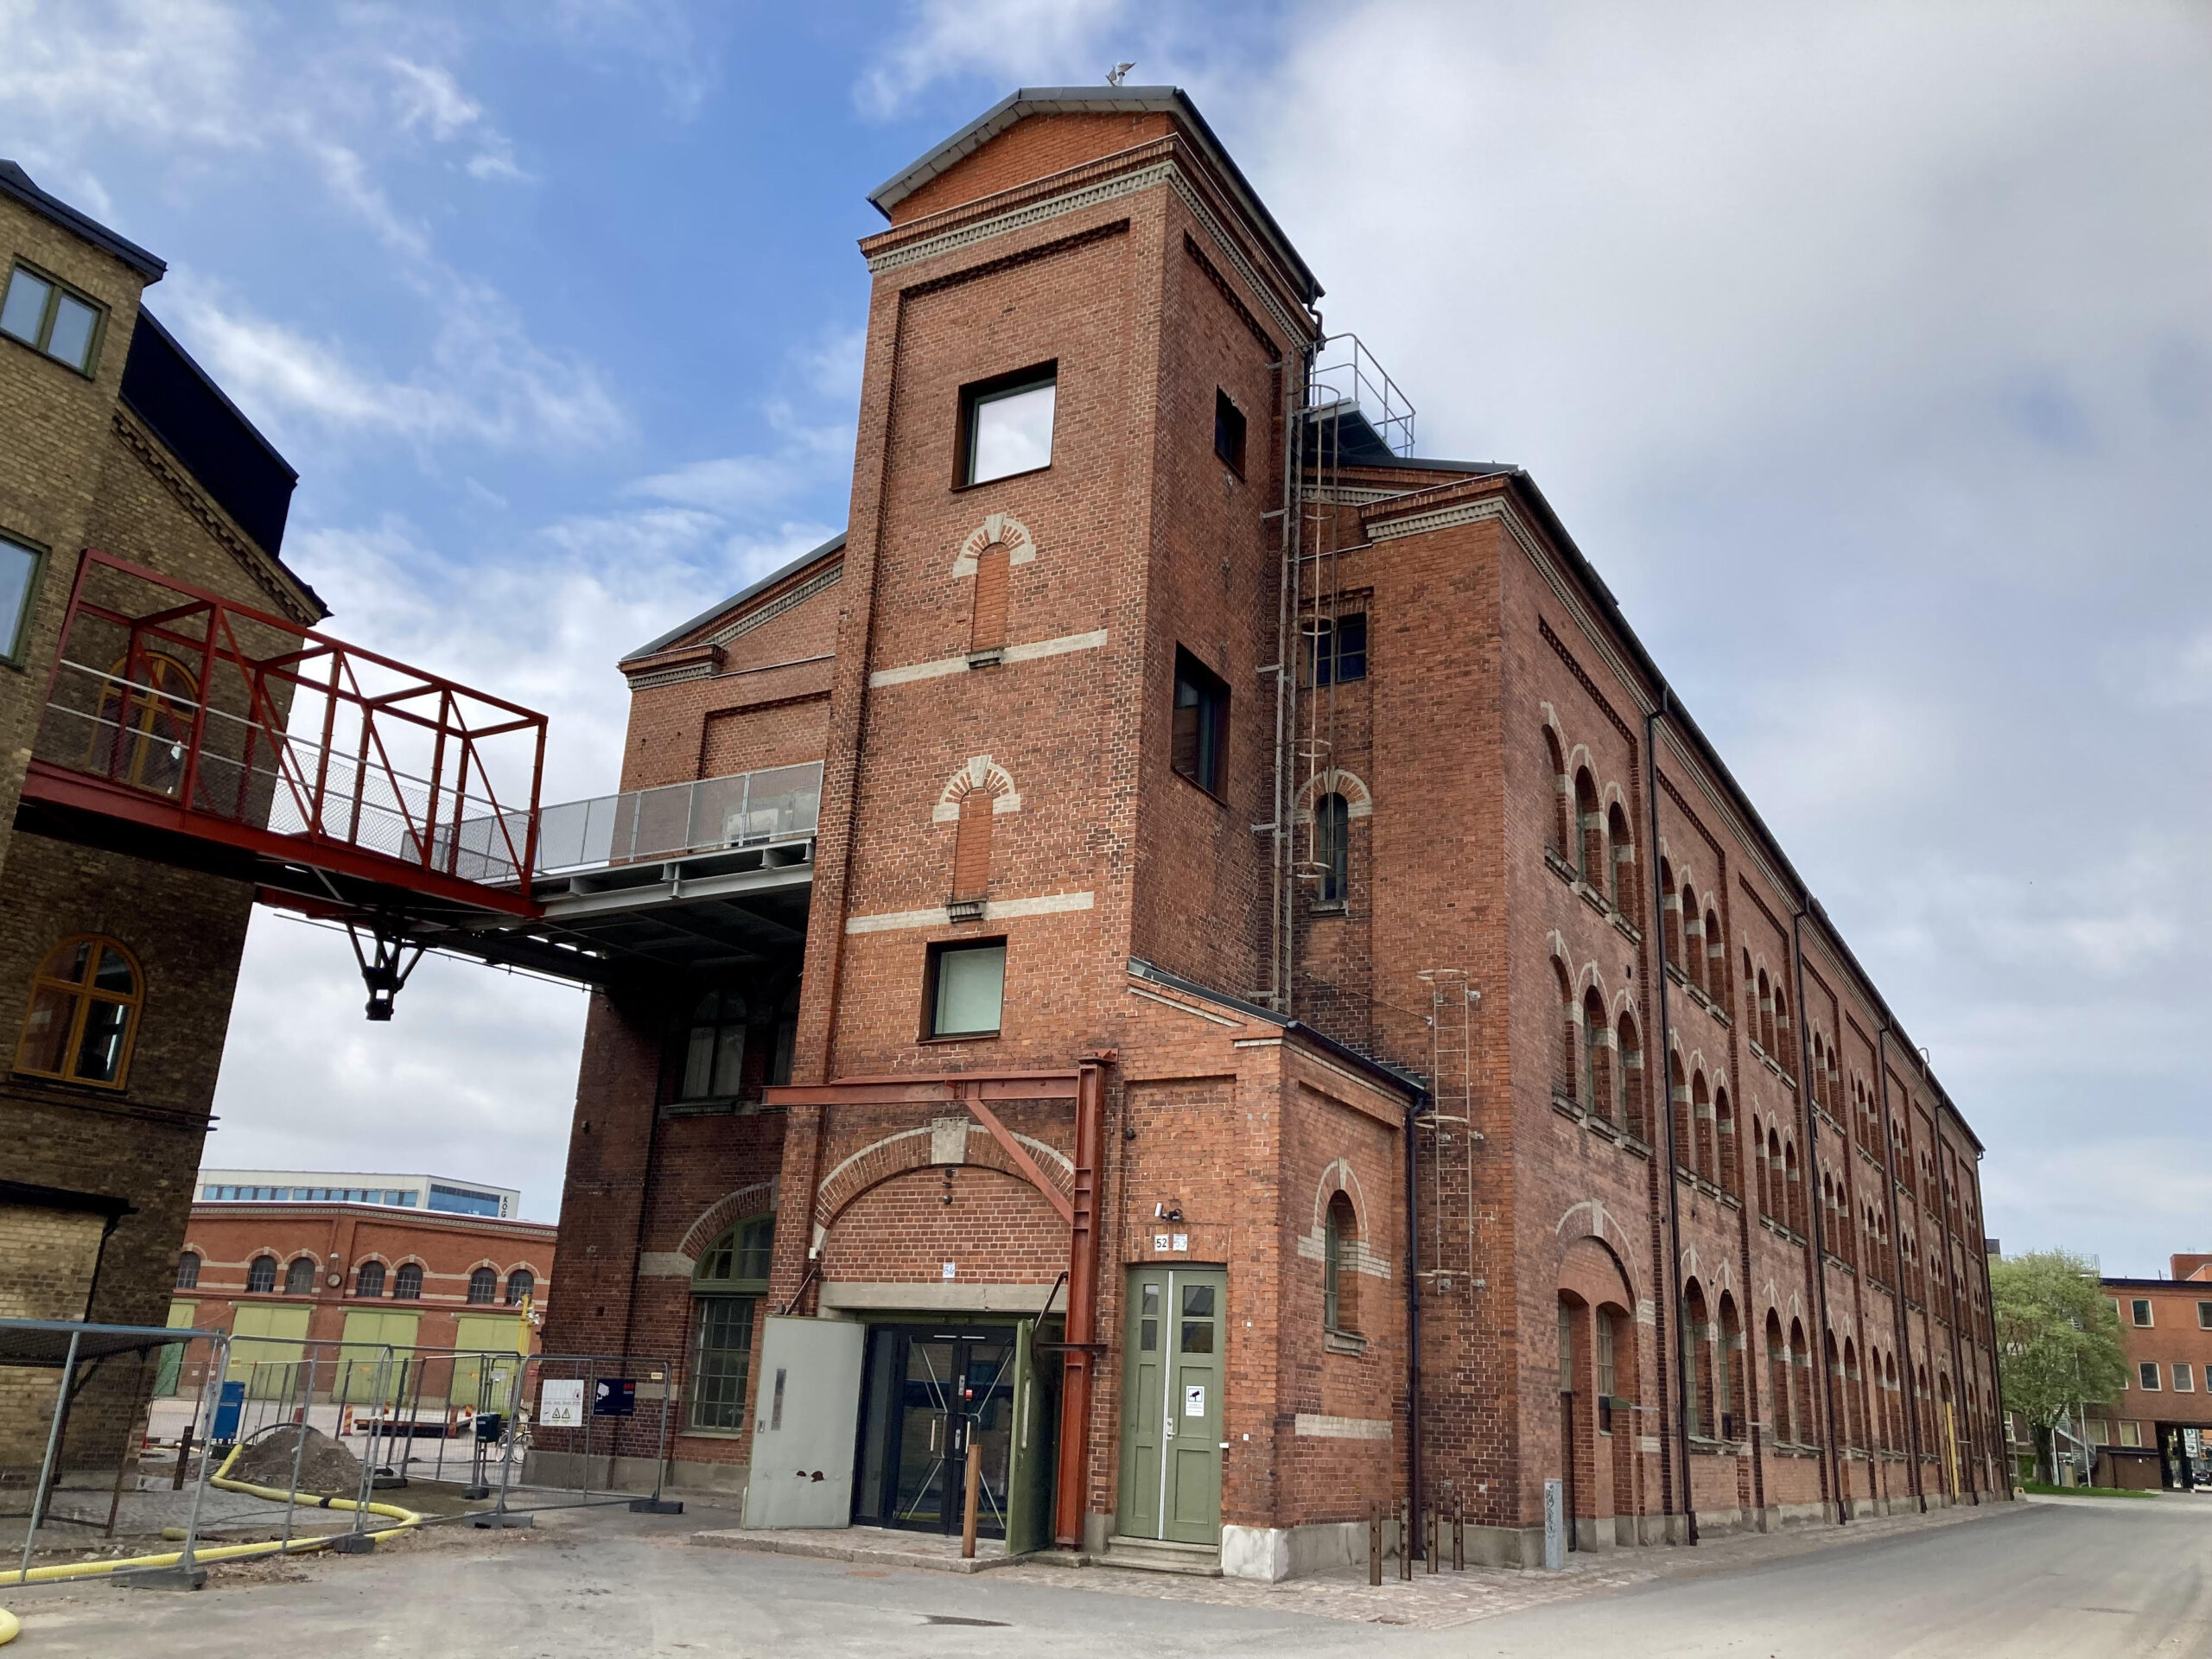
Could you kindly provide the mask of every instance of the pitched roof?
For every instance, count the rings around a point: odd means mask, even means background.
[[[828,541],[621,658],[619,662],[626,664],[651,656],[667,648],[708,623],[730,613],[790,577],[843,550],[848,536],[842,531]]]
[[[1183,126],[1300,284],[1300,296],[1309,306],[1324,293],[1318,281],[1187,95],[1179,88],[1165,86],[1140,87],[1085,86],[1020,88],[871,192],[868,199],[887,219],[897,203],[1026,117],[1055,113],[1169,113]]]
[[[165,262],[36,186],[25,171],[13,161],[0,158],[0,194],[14,200],[106,252],[136,271],[149,283],[158,281],[166,272]]]

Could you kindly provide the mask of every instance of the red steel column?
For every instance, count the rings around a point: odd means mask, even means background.
[[[1096,1200],[1105,1058],[1085,1058],[1080,1065],[1077,1094],[1068,1308],[1055,1519],[1055,1540],[1064,1547],[1079,1548],[1088,1480],[1089,1434],[1095,1369],[1098,1247]]]

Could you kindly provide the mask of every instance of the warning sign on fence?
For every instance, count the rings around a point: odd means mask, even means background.
[[[585,1384],[583,1379],[547,1379],[542,1382],[539,1399],[539,1418],[541,1426],[546,1427],[581,1427],[583,1422]]]

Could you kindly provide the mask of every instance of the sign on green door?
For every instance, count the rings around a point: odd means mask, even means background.
[[[1202,1544],[1218,1542],[1223,1438],[1222,1382],[1226,1275],[1223,1269],[1146,1267],[1131,1270],[1124,1346],[1126,1360],[1119,1529],[1123,1535]]]

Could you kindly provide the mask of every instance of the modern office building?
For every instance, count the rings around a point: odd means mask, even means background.
[[[1317,278],[1187,98],[1170,87],[1020,91],[881,185],[849,530],[624,660],[632,704],[616,826],[639,849],[559,900],[602,950],[572,1128],[552,1348],[688,1354],[677,1478],[744,1488],[753,1523],[957,1528],[965,1448],[981,1451],[984,1531],[1123,1560],[1167,1560],[1265,1579],[1364,1557],[1368,1516],[1400,1501],[1463,1507],[1488,1560],[1535,1560],[1554,1480],[1573,1546],[1600,1549],[2003,1494],[1974,1133],[1526,471],[1415,454],[1411,404],[1354,340],[1323,329]]]
[[[462,1215],[512,1218],[518,1215],[520,1191],[427,1175],[204,1168],[199,1173],[197,1202],[363,1203]]]

